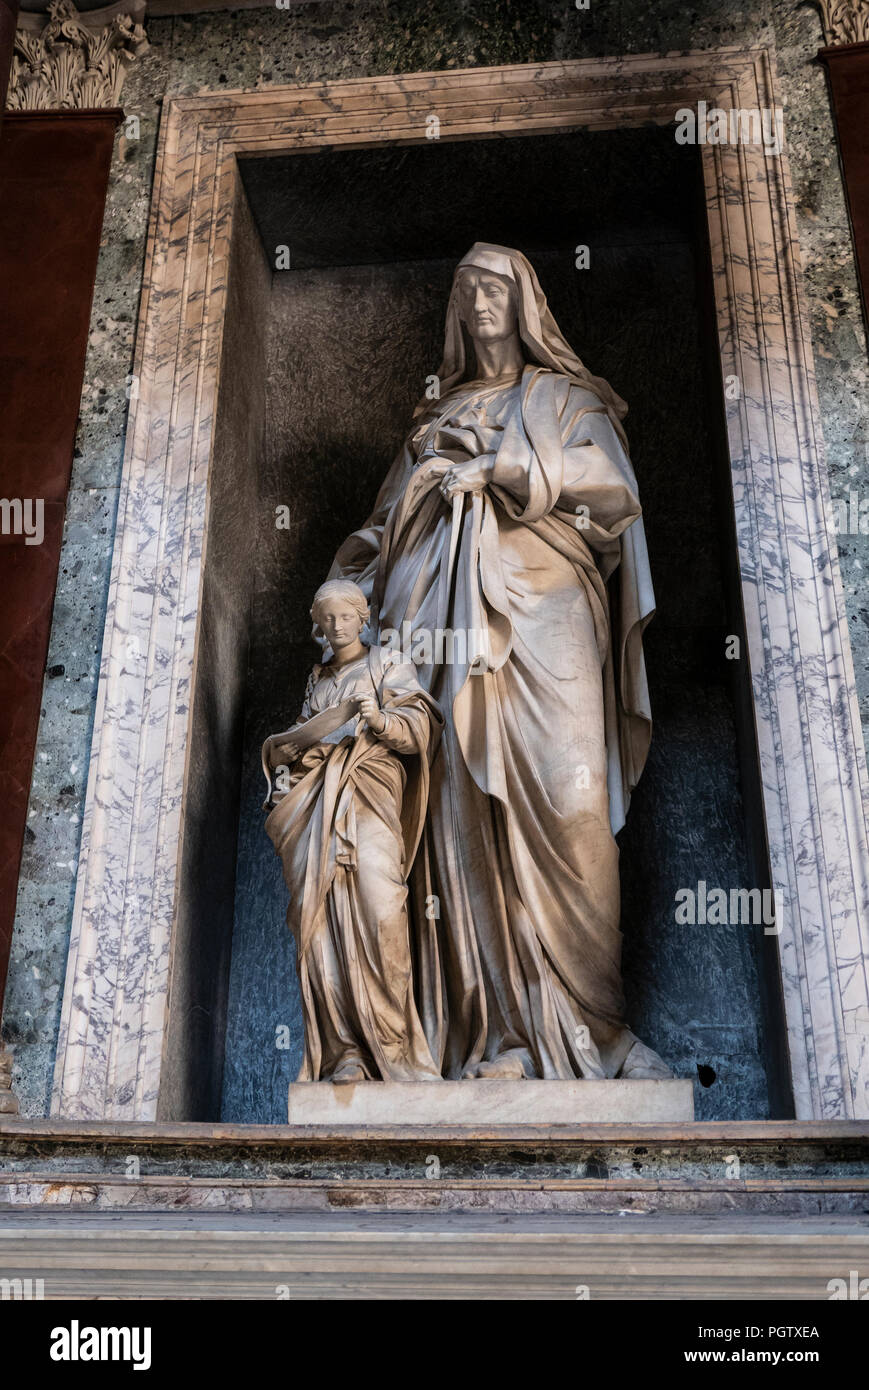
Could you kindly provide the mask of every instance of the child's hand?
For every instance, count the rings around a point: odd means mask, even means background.
[[[295,742],[291,740],[272,746],[270,760],[272,768],[290,764],[299,757],[299,749]]]
[[[359,703],[359,712],[373,733],[382,734],[386,727],[386,720],[374,696],[363,696]]]

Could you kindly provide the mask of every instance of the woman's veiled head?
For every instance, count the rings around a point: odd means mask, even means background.
[[[594,394],[603,403],[625,450],[627,442],[621,422],[628,407],[604,379],[591,373],[563,336],[550,310],[534,269],[521,251],[495,244],[477,242],[457,266],[447,310],[443,357],[437,373],[441,397],[469,376],[471,346],[470,329],[466,328],[460,294],[463,279],[469,268],[496,276],[513,285],[517,317],[515,326],[525,361],[564,375]],[[417,416],[431,409],[431,400],[427,395],[416,407]]]

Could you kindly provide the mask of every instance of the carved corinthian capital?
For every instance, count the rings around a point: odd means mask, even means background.
[[[821,14],[826,43],[830,46],[856,43],[869,41],[869,0],[814,0]]]
[[[124,0],[110,7],[80,14],[71,0],[50,0],[47,22],[43,15],[21,14],[16,34],[7,105],[9,110],[88,109],[117,106],[127,69],[149,45],[141,22],[145,8],[143,0]]]

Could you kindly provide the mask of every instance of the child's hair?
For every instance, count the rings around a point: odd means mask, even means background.
[[[333,598],[343,598],[358,614],[363,624],[367,621],[369,614],[369,606],[364,594],[358,585],[350,580],[328,580],[319,587],[315,594],[310,612],[315,625],[315,634],[321,632],[318,615],[323,602]]]

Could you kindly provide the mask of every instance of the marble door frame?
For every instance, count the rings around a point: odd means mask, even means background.
[[[453,71],[168,99],[162,116],[134,370],[139,396],[131,403],[53,1098],[53,1114],[74,1118],[153,1121],[160,1089],[183,820],[186,759],[229,253],[240,155],[278,155],[313,147],[422,142],[430,115],[438,116],[441,140],[673,122],[677,110],[702,100],[723,110],[779,107],[772,56],[765,50],[728,50]],[[867,976],[869,862],[864,805],[866,769],[828,492],[786,153],[766,154],[762,145],[736,144],[703,146],[722,376],[738,376],[742,393],[726,405],[740,567],[772,880],[786,904],[779,948],[797,1118],[835,1119],[869,1115],[869,982]]]

